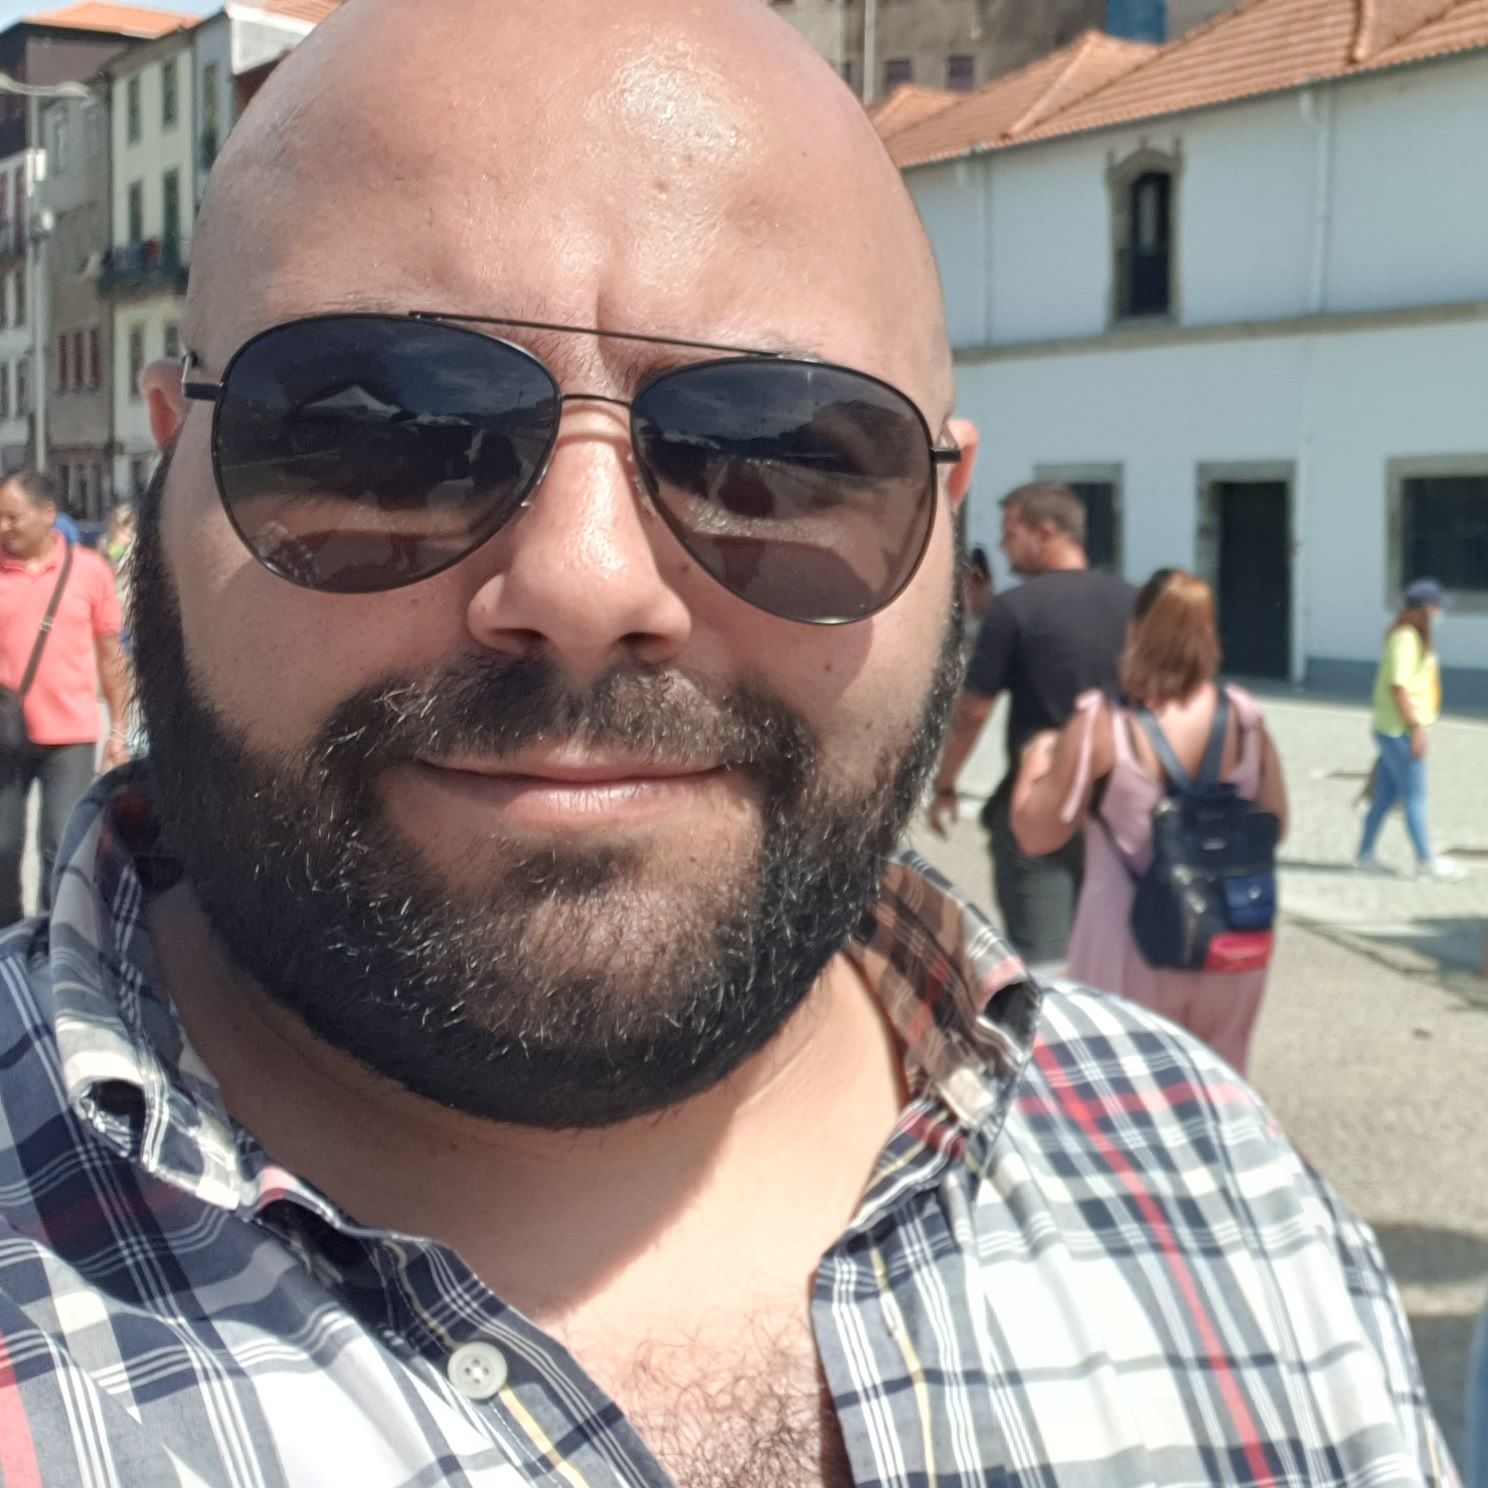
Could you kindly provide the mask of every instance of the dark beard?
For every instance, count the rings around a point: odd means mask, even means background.
[[[549,662],[467,658],[437,677],[391,679],[342,703],[301,758],[250,751],[201,695],[189,672],[174,585],[163,558],[160,514],[168,462],[143,500],[134,559],[133,613],[140,700],[150,739],[149,772],[168,848],[178,857],[211,928],[235,964],[320,1038],[418,1095],[480,1118],[553,1129],[602,1127],[661,1110],[716,1085],[766,1044],[796,1010],[845,941],[864,926],[886,866],[937,759],[962,671],[959,584],[928,698],[911,737],[862,784],[849,789],[825,781],[814,736],[798,716],[765,693],[747,688],[713,700],[678,673],[627,666],[576,692]],[[662,896],[633,891],[643,863],[633,849],[577,846],[501,855],[498,898],[455,894],[391,826],[375,788],[385,769],[418,755],[500,757],[535,741],[568,738],[670,760],[721,760],[758,784],[761,824],[754,860]]]

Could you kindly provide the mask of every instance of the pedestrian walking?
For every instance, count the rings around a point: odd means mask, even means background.
[[[1003,500],[1001,544],[1012,568],[1025,582],[991,599],[979,628],[928,814],[931,828],[943,836],[958,807],[958,777],[1001,693],[1008,693],[1007,771],[981,814],[989,836],[995,895],[1008,937],[1021,955],[1033,965],[1054,965],[1066,955],[1083,871],[1084,849],[1077,837],[1050,854],[1030,855],[1021,848],[1011,826],[1011,797],[1021,750],[1038,732],[1061,727],[1070,717],[1077,697],[1088,689],[1115,690],[1117,665],[1135,595],[1132,585],[1089,567],[1085,550],[1086,516],[1083,503],[1068,486],[1041,482],[1017,488]]]
[[[1421,577],[1407,586],[1403,607],[1389,631],[1377,675],[1373,701],[1373,728],[1377,755],[1372,792],[1355,866],[1366,873],[1389,874],[1391,870],[1375,857],[1380,831],[1392,807],[1401,804],[1419,875],[1440,880],[1460,879],[1464,872],[1458,864],[1433,852],[1427,817],[1428,767],[1431,731],[1440,716],[1442,700],[1441,673],[1433,632],[1446,600],[1441,585],[1434,579]]]
[[[758,0],[348,3],[274,71],[213,169],[192,249],[188,357],[147,367],[141,381],[165,456],[141,504],[134,572],[140,686],[152,755],[98,783],[77,816],[54,910],[0,942],[0,1476],[14,1484],[237,1487],[938,1488],[1299,1482],[1314,1466],[1336,1484],[1446,1485],[1452,1477],[1399,1305],[1372,1240],[1209,1049],[1130,1004],[1034,979],[968,900],[898,845],[932,772],[962,672],[958,529],[978,436],[954,411],[954,372],[933,256],[899,175],[855,98],[807,43]]]
[[[113,571],[97,553],[70,543],[56,530],[57,502],[48,480],[35,472],[21,472],[0,483],[0,684],[21,694],[25,737],[0,786],[0,924],[10,925],[22,916],[21,875],[27,828],[27,799],[34,784],[41,792],[38,826],[42,903],[49,903],[52,870],[63,829],[96,774],[100,688],[108,705],[111,726],[103,760],[109,769],[127,761],[126,734],[130,695],[128,666],[119,640],[122,624]]]
[[[1246,692],[1218,681],[1220,651],[1212,590],[1202,580],[1180,570],[1161,570],[1140,591],[1119,671],[1124,702],[1086,692],[1064,731],[1040,734],[1026,748],[1013,806],[1013,823],[1026,852],[1054,852],[1076,833],[1084,836],[1086,867],[1067,966],[1071,979],[1126,997],[1186,1027],[1243,1073],[1248,1067],[1249,1050],[1266,985],[1269,940],[1242,939],[1241,954],[1222,970],[1182,970],[1152,966],[1137,944],[1132,925],[1135,881],[1153,858],[1153,812],[1168,794],[1174,771],[1160,756],[1170,750],[1186,779],[1198,779],[1206,755],[1214,749],[1218,778],[1286,824],[1287,796],[1281,763],[1256,701]],[[1155,739],[1137,724],[1140,709],[1158,730]]]

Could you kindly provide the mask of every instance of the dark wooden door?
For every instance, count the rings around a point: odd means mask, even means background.
[[[1282,481],[1219,482],[1214,488],[1218,519],[1219,553],[1217,602],[1225,672],[1232,676],[1283,679],[1290,675],[1291,625],[1291,552],[1288,484]]]

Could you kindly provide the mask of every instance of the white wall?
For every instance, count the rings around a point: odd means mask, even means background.
[[[142,127],[139,142],[131,143],[128,137],[128,76],[118,76],[113,83],[111,104],[113,241],[116,245],[128,242],[128,195],[133,182],[144,183],[144,237],[161,237],[163,220],[163,181],[166,172],[174,168],[180,172],[180,230],[183,249],[189,247],[195,199],[194,73],[189,42],[183,42],[174,57],[177,67],[178,108],[175,125],[167,129],[162,122],[162,57],[147,63],[139,72],[142,89]]]
[[[1144,146],[1181,153],[1177,216],[1178,319],[1193,326],[1488,297],[1488,56],[1482,51],[1313,89],[1310,102],[1298,91],[913,170],[906,177],[934,243],[945,283],[953,341],[958,347],[1101,335],[1108,327],[1113,248],[1107,169]],[[1319,252],[1324,276],[1314,284]]]
[[[971,515],[971,540],[997,546],[999,497],[1043,465],[1110,464],[1123,466],[1124,550],[1127,576],[1138,580],[1162,565],[1197,562],[1198,466],[1223,462],[1295,462],[1298,466],[1298,616],[1302,653],[1311,657],[1371,661],[1396,596],[1388,563],[1388,461],[1404,458],[1488,453],[1488,320],[1455,325],[1366,331],[1311,337],[1275,337],[1128,351],[1114,350],[964,364],[957,370],[960,411],[978,423],[984,436]],[[1488,614],[1461,613],[1443,630],[1442,656],[1448,666],[1482,669],[1488,660]]]

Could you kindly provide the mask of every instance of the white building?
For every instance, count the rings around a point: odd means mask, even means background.
[[[138,494],[146,484],[155,452],[147,410],[139,385],[140,374],[149,361],[180,355],[180,323],[195,212],[195,82],[191,32],[185,29],[129,50],[105,70],[110,92],[112,245],[100,270],[100,291],[111,307],[113,362],[114,490],[121,495]]]
[[[1404,582],[1424,572],[1443,580],[1457,603],[1440,639],[1450,702],[1488,707],[1488,84],[1488,10],[1477,0],[1424,7],[1412,0],[1258,0],[1153,53],[1086,42],[1046,64],[1043,77],[1014,76],[890,138],[935,245],[946,288],[962,411],[980,424],[984,441],[972,519],[974,540],[995,546],[1001,492],[1039,475],[1076,481],[1092,506],[1103,556],[1135,580],[1166,564],[1193,566],[1217,585],[1229,670],[1353,693],[1366,689]]]
[[[152,361],[181,355],[181,325],[195,218],[211,167],[246,98],[245,80],[262,74],[312,30],[315,23],[336,8],[334,0],[262,0],[256,5],[233,5],[193,27],[133,48],[105,69],[110,95],[112,149],[111,190],[112,244],[100,274],[100,288],[112,307],[114,487],[119,494],[137,494],[147,481],[156,454],[146,405],[139,388],[139,373]]]
[[[11,471],[26,465],[32,459],[30,420],[34,355],[32,323],[34,308],[28,272],[27,225],[32,151],[27,150],[0,161],[0,470]]]

